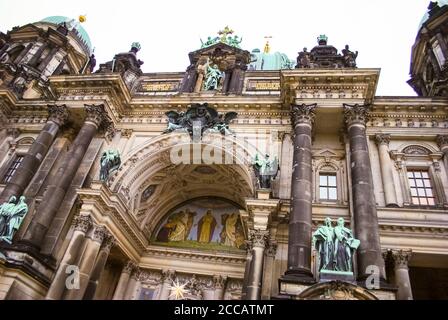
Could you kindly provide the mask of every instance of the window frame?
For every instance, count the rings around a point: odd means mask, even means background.
[[[406,177],[408,185],[408,192],[410,195],[410,206],[415,207],[437,207],[438,201],[437,195],[437,191],[435,187],[433,174],[431,172],[431,168],[427,167],[415,167],[411,166],[406,168]],[[432,193],[432,197],[426,196],[426,189],[430,189],[426,187],[424,181],[429,179],[430,188]],[[434,204],[421,204],[420,199],[433,199]],[[415,174],[416,172],[427,173],[428,177],[426,178],[422,176],[416,178]],[[408,173],[413,173],[413,179],[416,183],[415,187],[411,185],[411,180]],[[419,189],[424,189],[425,197],[419,197]],[[423,186],[419,187],[417,184],[417,180],[423,181]],[[416,189],[417,196],[413,196],[412,189]],[[419,204],[414,203],[414,198],[418,198]]]
[[[0,185],[5,185],[9,183],[17,171],[25,156],[25,154],[19,153],[15,153],[5,164],[1,171],[0,172]],[[20,161],[10,177],[6,182],[6,175],[7,177],[9,171],[14,164],[20,157],[22,161]]]
[[[324,171],[319,171],[317,175],[318,181],[318,186],[317,195],[316,199],[320,202],[335,202],[335,203],[339,202],[338,185],[338,176],[336,171],[332,171],[322,170]],[[329,192],[328,191],[331,189],[335,189],[336,198],[332,200],[329,196]],[[322,198],[321,195],[321,188],[325,188],[327,190],[327,198]],[[336,185],[332,186],[329,184],[329,179],[328,179],[330,176],[335,178],[335,184]],[[327,182],[326,186],[321,184],[321,179],[322,175],[326,177]]]

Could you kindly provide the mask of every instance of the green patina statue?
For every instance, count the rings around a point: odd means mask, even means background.
[[[28,206],[25,201],[25,197],[21,196],[18,203],[16,205],[16,197],[12,196],[7,203],[3,203],[0,207],[0,241],[3,240],[9,243],[12,243],[12,238],[19,228],[25,216],[28,212]]]
[[[259,183],[259,187],[265,189],[271,189],[271,180],[276,178],[279,169],[279,162],[276,156],[273,160],[269,159],[269,155],[267,153],[264,157],[260,157],[257,153],[253,161],[253,167],[257,178]]]
[[[111,173],[119,168],[121,164],[120,154],[119,154],[118,150],[116,150],[110,149],[103,152],[100,162],[101,169],[100,170],[100,180],[103,181],[107,181],[109,178]]]
[[[200,39],[201,43],[201,49],[204,48],[211,46],[218,43],[224,43],[230,46],[237,47],[235,48],[240,48],[240,43],[242,42],[242,38],[238,37],[237,35],[231,36],[230,35],[234,33],[233,29],[232,31],[227,25],[223,30],[219,31],[217,36],[213,38],[210,35],[205,42]]]
[[[325,220],[325,225],[319,227],[313,234],[313,245],[318,253],[319,267],[319,271],[326,270],[340,272],[353,272],[353,251],[359,247],[360,241],[354,238],[351,230],[345,227],[343,218],[339,218],[335,227],[332,226],[331,219],[327,217]]]
[[[217,90],[221,80],[223,78],[223,74],[219,69],[217,65],[210,66],[210,64],[207,68],[207,71],[205,77],[204,86],[204,90]]]

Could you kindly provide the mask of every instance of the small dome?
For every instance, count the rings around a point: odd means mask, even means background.
[[[51,16],[43,19],[39,22],[53,23],[52,24],[58,25],[64,22],[76,21],[75,28],[80,39],[84,42],[88,49],[90,54],[92,51],[92,44],[89,36],[87,32],[80,24],[77,20],[70,18],[62,16]]]
[[[258,49],[253,49],[251,56],[251,62],[249,65],[249,70],[272,70],[293,69],[294,62],[289,59],[286,54],[278,52],[270,53],[266,53],[262,52]]]
[[[423,25],[429,18],[429,11],[425,13],[419,25],[418,29],[420,30]],[[437,3],[439,7],[444,7],[442,6],[448,5],[448,0],[435,0],[437,1],[432,1]]]

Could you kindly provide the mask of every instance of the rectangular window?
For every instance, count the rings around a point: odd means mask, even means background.
[[[431,183],[429,173],[428,171],[420,170],[408,170],[407,174],[411,192],[412,202],[413,205],[426,206],[435,206],[435,199],[434,194]]]
[[[445,58],[442,50],[441,47],[437,41],[433,43],[433,51],[436,58],[441,69],[442,69],[443,65],[444,67],[445,62]]]
[[[319,194],[320,194],[319,198],[322,200],[337,200],[337,193],[336,174],[332,173],[321,173],[319,176]]]
[[[8,183],[12,178],[12,177],[17,170],[19,166],[23,160],[23,156],[16,156],[16,157],[7,170],[2,180],[2,183]]]

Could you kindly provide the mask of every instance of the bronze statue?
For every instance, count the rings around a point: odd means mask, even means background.
[[[2,222],[0,228],[0,240],[3,240],[9,243],[12,243],[12,238],[19,228],[25,216],[28,212],[28,206],[25,201],[24,195],[19,198],[19,203],[15,204],[16,197],[12,196],[7,204],[6,202],[0,206],[0,214],[2,217]]]
[[[101,167],[100,172],[100,180],[103,181],[107,181],[110,175],[113,171],[118,169],[121,164],[120,154],[119,154],[118,150],[107,150],[105,151],[104,151],[101,157],[101,161],[100,163]]]
[[[279,168],[278,160],[275,156],[274,160],[270,160],[267,153],[264,158],[260,158],[257,153],[253,162],[254,171],[259,183],[259,187],[265,189],[271,189],[271,180],[276,178]]]
[[[319,266],[318,270],[321,271],[322,269],[327,270],[334,270],[334,237],[335,239],[334,231],[331,220],[328,216],[325,220],[325,225],[318,228],[313,234],[313,245],[318,252],[319,256]]]
[[[335,236],[334,253],[335,271],[351,272],[353,271],[352,260],[352,250],[356,250],[360,244],[359,240],[354,238],[351,230],[345,227],[344,226],[344,219],[339,217],[337,225],[334,229]]]
[[[345,49],[342,50],[343,57],[344,59],[345,67],[355,68],[356,66],[356,59],[358,55],[358,51],[354,52],[351,51],[350,52],[348,44],[347,46],[346,44]]]

